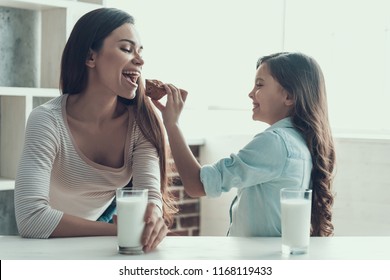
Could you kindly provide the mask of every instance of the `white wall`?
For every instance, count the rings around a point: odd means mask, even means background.
[[[334,183],[334,189],[336,196],[333,211],[333,221],[335,228],[335,235],[339,236],[348,235],[390,235],[390,181],[387,177],[390,173],[390,140],[379,140],[344,138],[336,138],[337,172]],[[229,224],[229,210],[230,204],[235,195],[234,191],[217,198],[201,198],[201,235],[225,235]],[[251,139],[252,135],[214,135],[206,136],[205,145],[201,152],[201,163],[210,163],[237,151]]]
[[[124,9],[134,16],[144,49],[145,64],[143,68],[143,77],[159,79],[186,89],[190,93],[186,105],[195,108],[208,107],[247,108],[246,95],[253,87],[256,61],[260,56],[280,51],[299,51],[313,56],[321,66],[325,76],[328,96],[330,121],[333,129],[352,130],[390,130],[389,122],[390,112],[387,107],[390,101],[390,12],[390,0],[272,0],[230,0],[163,0],[107,0],[107,4]],[[344,113],[348,107],[348,114]]]
[[[334,188],[336,195],[334,210],[334,223],[336,235],[390,235],[390,182],[388,178],[390,171],[390,140],[350,139],[337,139],[336,144],[338,160],[338,169],[334,184]]]
[[[204,108],[210,105],[230,107],[245,107],[246,95],[251,89],[254,82],[256,61],[260,56],[283,49],[283,32],[284,0],[247,0],[243,1],[209,0],[133,0],[129,1],[119,0],[109,0],[108,4],[125,10],[135,17],[135,24],[144,46],[143,57],[145,61],[143,68],[143,78],[158,79],[167,83],[172,83],[187,90],[189,94],[187,105],[195,108]]]
[[[195,1],[167,0],[163,1],[141,0],[124,1],[118,0],[107,0],[108,4],[124,9],[134,16],[145,48],[144,57],[146,61],[143,72],[144,78],[154,78],[173,83],[188,90],[187,107],[183,114],[182,125],[186,136],[191,139],[205,138],[206,143],[201,152],[201,162],[210,163],[237,151],[256,133],[264,130],[264,125],[250,121],[251,104],[247,96],[253,85],[256,59],[262,55],[282,50],[304,52],[316,58],[323,69],[326,79],[332,128],[339,131],[364,130],[369,133],[389,128],[387,104],[390,98],[388,77],[390,61],[389,0],[340,1],[282,0],[273,1],[261,0],[232,1],[216,0],[199,0]],[[337,195],[334,210],[334,222],[337,235],[390,234],[389,218],[390,192],[386,178],[390,164],[390,141],[363,141],[341,138],[337,140],[338,172],[334,185]],[[224,235],[227,229],[229,205],[235,193],[229,193],[218,199],[201,199],[201,235]],[[205,110],[223,108],[227,110]],[[237,111],[243,107],[248,111]]]

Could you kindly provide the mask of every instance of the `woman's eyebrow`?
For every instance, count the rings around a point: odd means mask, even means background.
[[[117,42],[123,42],[124,41],[129,43],[135,46],[136,44],[133,40],[127,39],[121,39]]]

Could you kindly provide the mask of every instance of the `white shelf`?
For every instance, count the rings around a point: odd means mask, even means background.
[[[79,18],[86,13],[95,9],[104,7],[106,0],[4,0],[0,0],[0,7],[7,7],[21,9],[33,10],[37,11],[40,15],[38,39],[40,42],[39,59],[37,69],[40,69],[39,87],[18,87],[0,86],[0,190],[9,189],[14,189],[14,181],[17,171],[17,164],[23,148],[25,128],[28,118],[35,105],[45,100],[38,100],[35,98],[53,98],[60,95],[60,91],[58,88],[58,83],[60,75],[60,63],[64,46],[69,35],[74,25]]]
[[[56,97],[60,95],[59,89],[51,88],[39,88],[19,87],[0,87],[0,96],[23,96],[44,97]]]
[[[15,181],[10,179],[2,178],[0,176],[0,191],[9,190],[13,190],[14,188]]]
[[[44,10],[56,8],[72,8],[76,7],[81,8],[87,8],[91,9],[103,7],[101,4],[88,3],[80,1],[64,0],[7,0],[0,0],[0,6],[24,9],[37,10],[39,11]],[[105,0],[101,0],[102,4],[104,4]]]

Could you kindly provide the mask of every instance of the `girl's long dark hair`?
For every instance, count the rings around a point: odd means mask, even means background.
[[[78,20],[72,31],[64,49],[61,62],[60,90],[64,94],[78,94],[86,89],[88,81],[88,75],[86,63],[90,50],[99,51],[103,45],[103,41],[112,31],[126,23],[134,24],[134,18],[127,13],[121,10],[113,8],[100,8],[87,13]],[[118,100],[126,105],[134,107],[136,117],[136,121],[145,137],[155,146],[158,153],[159,158],[161,185],[160,187],[163,200],[163,215],[167,224],[171,225],[173,220],[173,216],[177,211],[173,197],[169,191],[168,180],[167,146],[166,139],[162,124],[150,101],[145,95],[145,88],[141,78],[139,78],[136,96],[133,100],[129,100],[119,97]]]
[[[327,99],[324,79],[323,74],[317,62],[312,58],[301,53],[290,53],[285,52],[274,54],[260,58],[257,63],[257,68],[264,63],[267,65],[271,75],[285,90],[293,96],[295,102],[294,108],[291,114],[293,124],[302,134],[305,139],[311,154],[313,166],[311,176],[312,202],[311,231],[312,236],[328,236],[333,235],[334,228],[332,222],[332,209],[334,198],[331,187],[334,176],[335,158],[335,149],[329,122],[328,117]]]

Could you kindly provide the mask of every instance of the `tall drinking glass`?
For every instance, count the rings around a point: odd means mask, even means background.
[[[120,254],[143,254],[143,246],[141,242],[141,238],[145,224],[144,218],[146,210],[148,198],[148,189],[117,189],[116,193],[117,213],[117,226],[118,248]]]
[[[312,190],[306,189],[283,188],[280,192],[281,212],[282,247],[282,254],[306,254],[309,248],[310,236],[311,214],[311,208]]]

